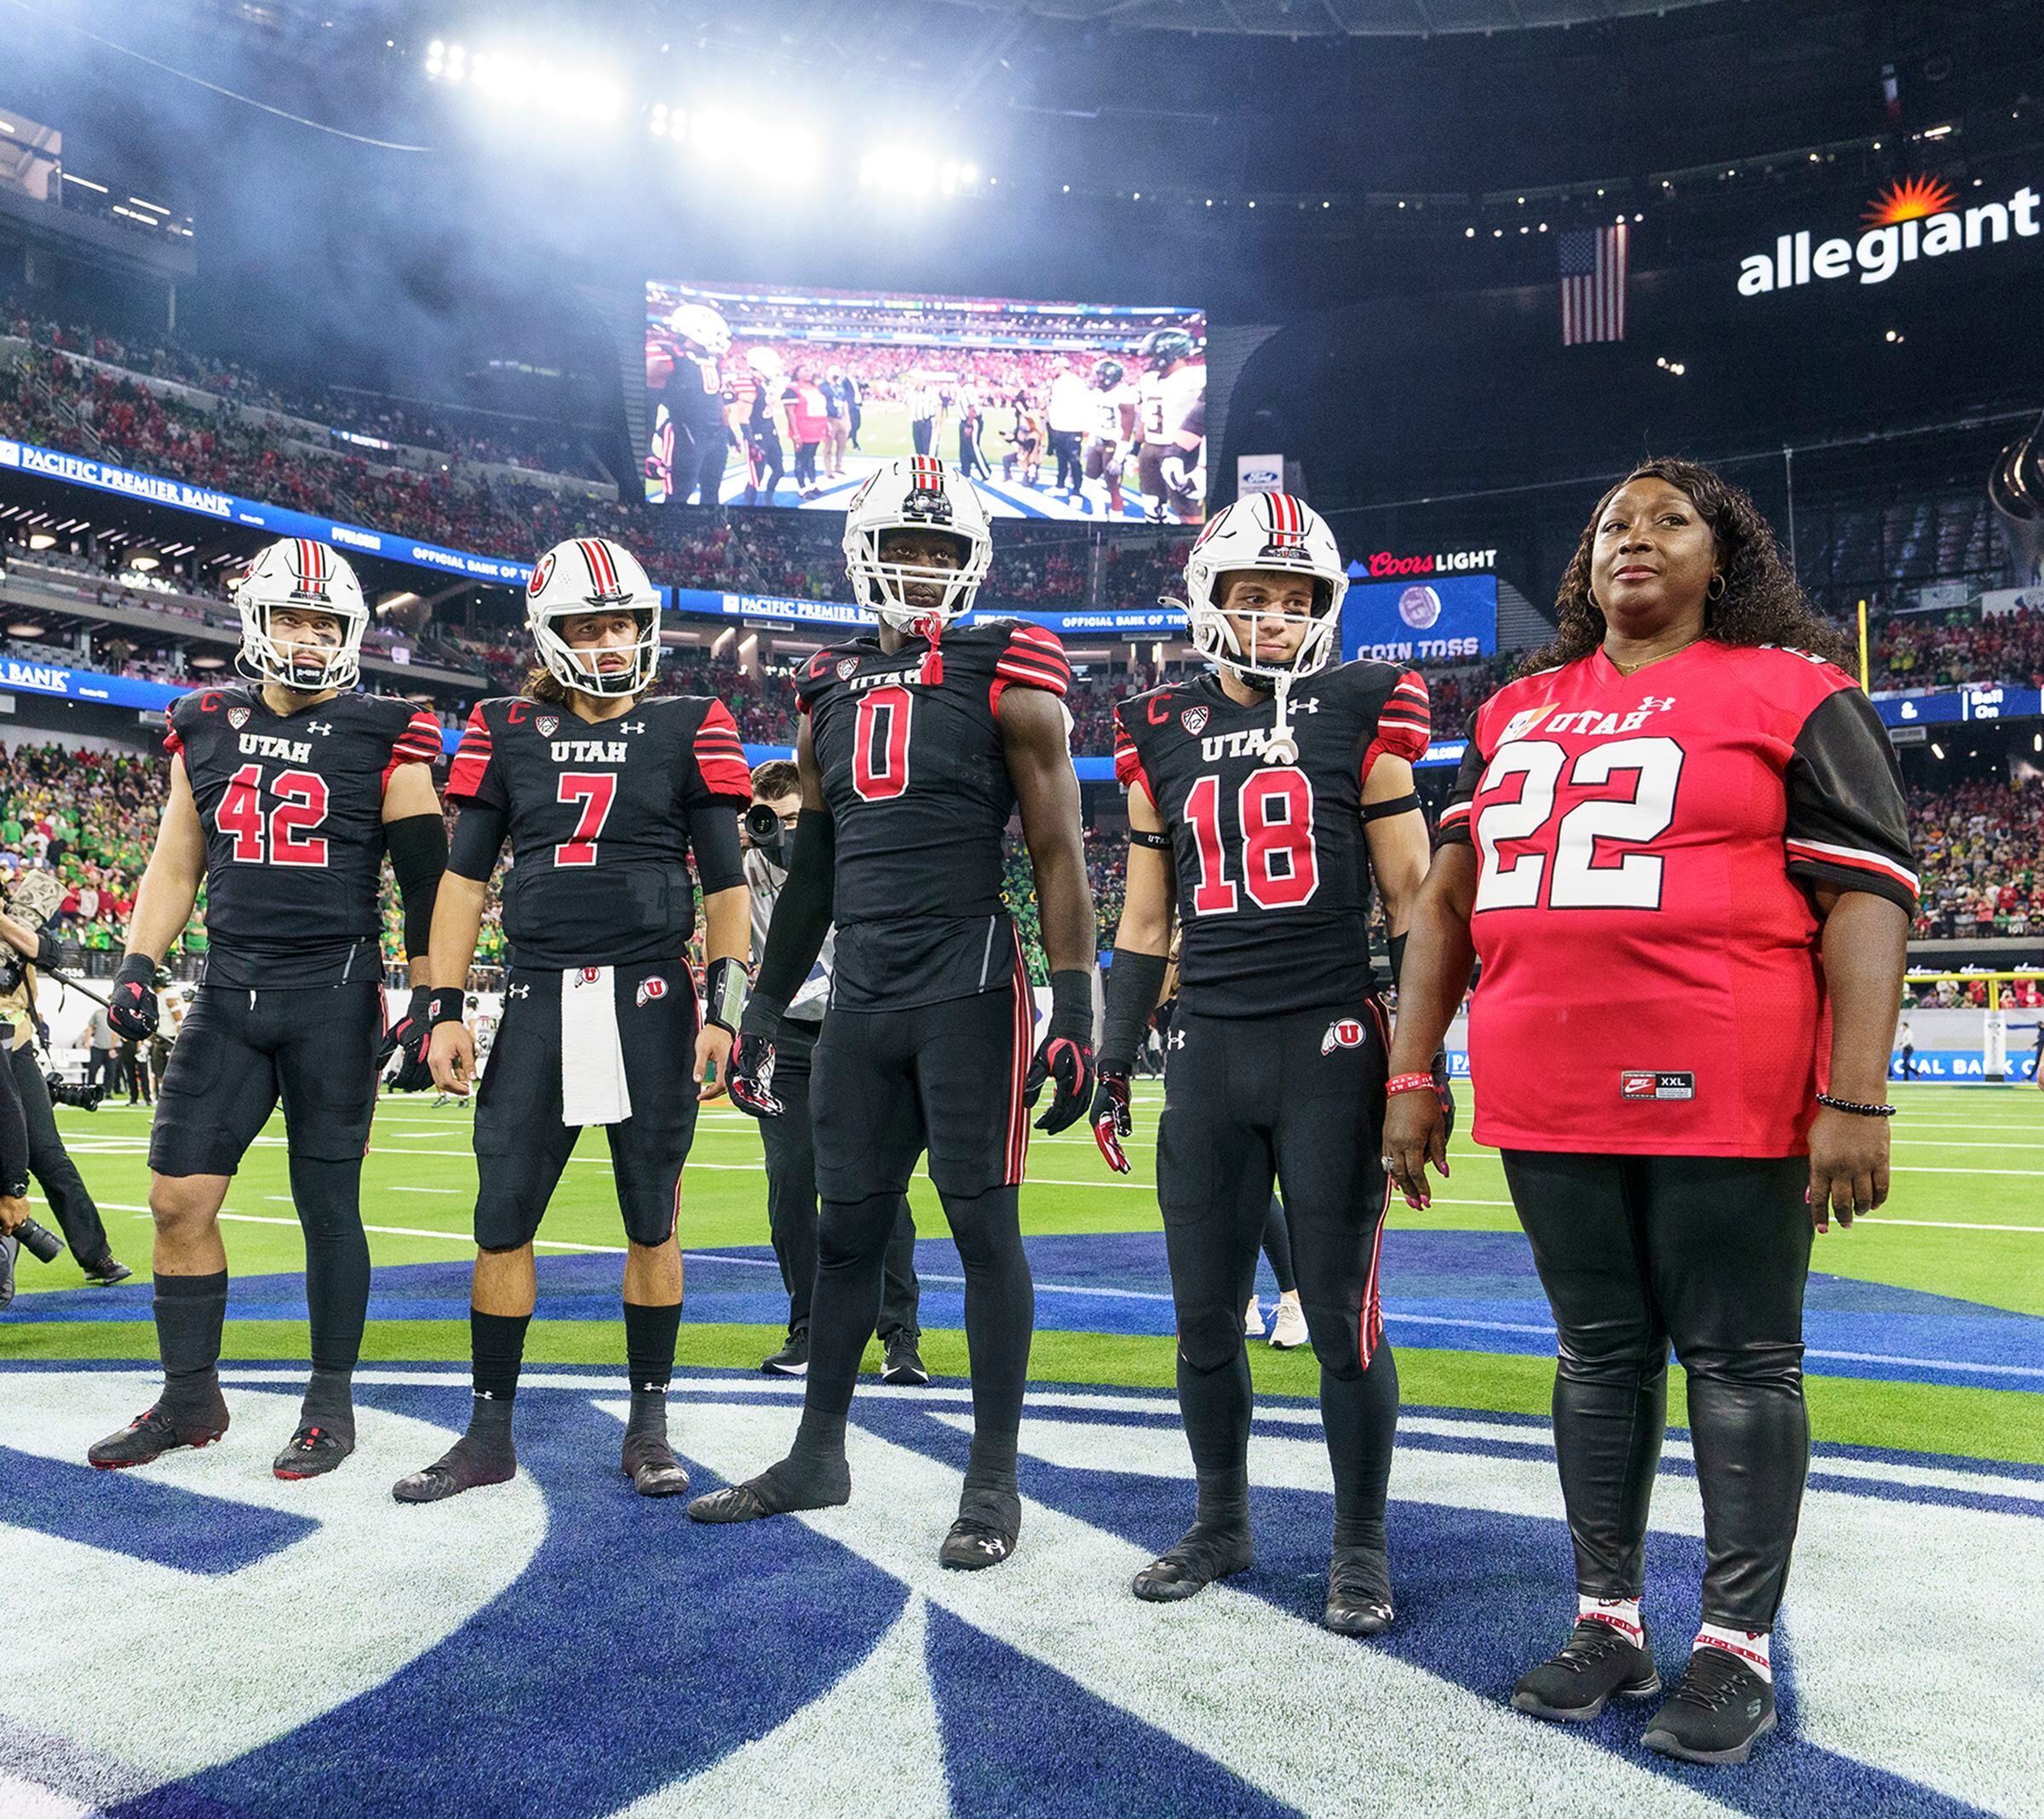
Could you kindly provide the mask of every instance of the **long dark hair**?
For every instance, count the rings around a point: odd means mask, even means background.
[[[1788,646],[1851,668],[1852,652],[1843,636],[1810,607],[1770,525],[1746,492],[1700,462],[1663,457],[1641,464],[1602,496],[1585,527],[1557,592],[1557,637],[1524,661],[1521,674],[1553,668],[1589,655],[1603,646],[1607,621],[1591,597],[1592,559],[1597,529],[1611,501],[1624,486],[1644,478],[1656,478],[1685,494],[1714,534],[1724,588],[1720,596],[1706,603],[1704,636],[1735,646]]]

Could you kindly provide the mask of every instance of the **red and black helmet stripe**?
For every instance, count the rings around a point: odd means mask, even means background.
[[[1306,553],[1307,528],[1304,507],[1289,495],[1274,492],[1264,495],[1267,514],[1266,520],[1270,534],[1265,554],[1302,554]]]
[[[324,598],[331,573],[324,546],[315,540],[296,537],[294,541],[296,553],[296,575],[298,591],[311,598]]]
[[[577,547],[581,551],[589,572],[594,598],[616,598],[623,593],[615,564],[607,548],[600,538],[577,539]]]

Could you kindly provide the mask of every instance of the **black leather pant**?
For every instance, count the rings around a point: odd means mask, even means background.
[[[1813,1232],[1805,1198],[1807,1159],[1614,1156],[1505,1151],[1507,1181],[1559,1329],[1559,1363],[1553,1401],[1555,1440],[1581,1592],[1595,1597],[1638,1597],[1642,1590],[1644,1544],[1665,1417],[1669,1345],[1686,1371],[1689,1420],[1705,1518],[1704,1620],[1753,1632],[1771,1629],[1786,1579],[1808,1464],[1808,1430],[1802,1383],[1802,1302]]]

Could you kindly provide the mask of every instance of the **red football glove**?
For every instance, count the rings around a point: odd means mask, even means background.
[[[1092,1107],[1093,1128],[1098,1147],[1110,1167],[1117,1173],[1127,1174],[1131,1169],[1121,1141],[1132,1133],[1129,1078],[1118,1071],[1101,1073]]]

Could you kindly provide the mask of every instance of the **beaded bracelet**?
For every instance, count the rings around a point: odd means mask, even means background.
[[[1820,1092],[1817,1096],[1817,1103],[1825,1107],[1853,1116],[1883,1118],[1894,1116],[1898,1109],[1892,1104],[1867,1104],[1839,1099]]]
[[[1409,1092],[1438,1090],[1437,1083],[1431,1073],[1410,1073],[1393,1076],[1387,1081],[1387,1096]]]

